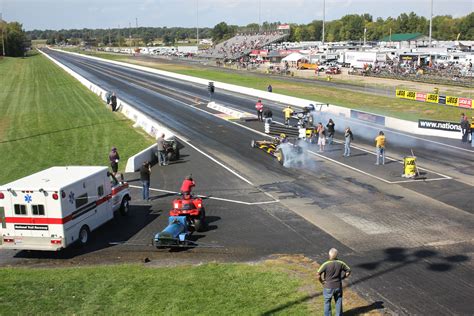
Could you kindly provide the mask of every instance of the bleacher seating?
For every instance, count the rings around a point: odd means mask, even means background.
[[[235,60],[243,56],[250,54],[251,50],[260,49],[267,45],[280,41],[281,41],[289,35],[281,32],[267,32],[269,33],[254,34],[250,35],[244,34],[239,34],[229,39],[214,46],[201,54],[202,57],[210,58]]]

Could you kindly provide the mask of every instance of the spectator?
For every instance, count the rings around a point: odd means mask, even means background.
[[[326,126],[328,133],[328,143],[329,145],[333,144],[333,140],[335,132],[335,124],[332,119],[329,119],[329,121]]]
[[[269,84],[267,88],[267,91],[271,93],[273,90],[271,84]]]
[[[255,106],[257,113],[258,121],[264,122],[263,121],[263,104],[260,99],[259,99]]]
[[[116,175],[118,171],[118,164],[120,159],[119,154],[116,147],[112,147],[112,148],[109,154],[109,159],[112,170],[114,176],[116,176]]]
[[[115,112],[117,109],[117,98],[115,93],[116,92],[112,93],[112,95],[110,99],[110,103],[112,108],[112,112],[113,111]]]
[[[386,164],[385,163],[385,142],[386,140],[383,131],[380,131],[378,136],[375,138],[376,146],[376,152],[377,158],[376,165],[379,165],[380,163],[380,157],[382,160],[382,165]]]
[[[166,155],[165,140],[165,134],[163,133],[158,137],[156,141],[157,143],[157,147],[158,161],[160,166],[164,166],[167,165]]]
[[[461,124],[462,138],[462,142],[468,142],[468,137],[470,126],[470,122],[469,124],[468,118],[465,114],[462,119]]]
[[[143,200],[147,201],[150,200],[149,195],[150,180],[151,170],[151,164],[147,161],[145,161],[142,165],[140,169],[140,179],[142,183],[142,196]]]
[[[326,131],[324,127],[320,121],[318,124],[318,126],[316,131],[318,134],[318,144],[320,147],[319,152],[324,152],[324,150],[326,142]]]
[[[294,111],[293,111],[292,107],[288,105],[287,107],[283,109],[284,117],[285,121],[285,125],[289,126],[289,121]]]
[[[107,90],[105,97],[106,97],[106,101],[107,105],[109,105],[111,101],[111,98],[112,94],[108,91]]]
[[[351,149],[350,147],[351,143],[353,140],[353,134],[350,128],[351,127],[346,127],[344,135],[344,152],[343,156],[349,157],[351,153]]]
[[[330,316],[332,313],[331,302],[334,297],[336,310],[335,316],[339,316],[343,315],[343,303],[342,305],[343,294],[342,281],[351,275],[351,270],[348,265],[337,257],[338,253],[337,249],[331,248],[329,251],[329,260],[323,263],[320,267],[317,272],[319,280],[323,285],[324,307],[324,316]]]

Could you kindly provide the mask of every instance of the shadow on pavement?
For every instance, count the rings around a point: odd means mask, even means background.
[[[353,316],[365,314],[370,312],[374,310],[384,309],[385,307],[382,305],[385,304],[381,301],[377,301],[369,305],[357,307],[346,311],[344,311],[344,315],[348,315]]]
[[[57,252],[47,251],[20,251],[13,257],[18,258],[56,259],[70,259],[74,257],[104,249],[112,246],[111,243],[117,243],[126,242],[146,226],[160,215],[155,212],[151,212],[151,206],[147,205],[131,205],[129,216],[123,216],[116,214],[115,218],[91,233],[89,244],[83,247],[72,245],[67,248]]]

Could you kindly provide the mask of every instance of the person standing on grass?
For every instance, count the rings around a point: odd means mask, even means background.
[[[332,314],[331,302],[334,297],[336,310],[335,316],[339,316],[343,315],[343,302],[342,304],[343,296],[342,281],[350,276],[351,270],[349,266],[343,261],[338,259],[338,250],[332,247],[329,251],[329,260],[323,263],[318,270],[317,273],[319,280],[323,285],[324,309],[324,316],[331,316]]]
[[[107,91],[105,96],[106,98],[106,104],[109,105],[111,101],[111,96],[112,96],[111,92]]]
[[[380,157],[382,161],[382,163],[380,164],[384,165],[385,163],[385,143],[386,139],[384,135],[383,131],[380,131],[378,136],[375,138],[376,148],[376,152],[377,158],[376,165],[379,165],[380,163]]]
[[[255,106],[257,113],[258,121],[263,122],[263,104],[260,99],[259,99],[256,104]]]
[[[344,152],[343,156],[348,157],[349,157],[351,153],[351,149],[350,147],[351,143],[353,140],[353,135],[351,130],[350,127],[346,127],[344,135]]]
[[[157,143],[157,147],[158,161],[160,166],[164,166],[167,165],[166,157],[165,138],[165,134],[163,133],[158,137],[156,141]]]
[[[110,102],[113,113],[114,112],[117,110],[117,98],[115,92],[114,92],[110,98]]]
[[[329,119],[329,121],[326,126],[328,134],[328,144],[331,145],[333,144],[333,140],[335,132],[335,124],[332,119]]]
[[[116,175],[118,171],[118,165],[120,158],[119,154],[116,147],[112,147],[112,148],[109,154],[109,159],[112,170],[114,176],[116,176]]]
[[[148,201],[150,200],[149,195],[150,182],[151,168],[151,164],[147,161],[145,161],[142,165],[140,169],[140,179],[142,183],[142,197],[144,201]]]
[[[319,152],[324,152],[324,150],[326,142],[326,131],[324,127],[320,121],[318,124],[318,126],[316,131],[318,135],[318,144],[320,147]]]
[[[271,93],[273,90],[271,84],[269,84],[267,88],[267,91]]]

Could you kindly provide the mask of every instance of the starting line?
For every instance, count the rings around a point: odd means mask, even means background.
[[[272,201],[254,202],[248,202],[229,199],[210,196],[201,195],[197,195],[197,197],[201,197],[202,198],[215,200],[233,203],[252,206],[250,205],[258,205],[271,204],[280,202],[280,200],[276,199]],[[160,189],[150,188],[150,191],[162,192],[163,193],[176,194],[176,196],[179,192]],[[143,188],[141,186],[131,185],[128,186],[130,187],[139,189]]]

